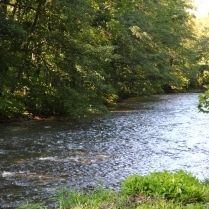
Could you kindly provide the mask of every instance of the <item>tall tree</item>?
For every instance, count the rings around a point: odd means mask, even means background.
[[[120,96],[126,96],[144,94],[162,91],[162,86],[166,84],[170,86],[174,86],[178,87],[187,86],[191,77],[189,73],[190,59],[192,52],[186,44],[189,40],[194,39],[192,32],[192,24],[191,17],[187,10],[191,6],[183,1],[179,0],[174,3],[173,1],[147,1],[129,2],[125,1],[100,3],[100,26],[105,28],[108,32],[110,39],[115,47],[114,53],[116,54],[118,59],[112,61],[110,73],[115,87],[119,92]]]
[[[0,63],[0,80],[0,117],[15,117],[27,113],[38,115],[57,113],[69,114],[74,117],[91,113],[99,113],[107,111],[106,105],[114,102],[118,98],[161,92],[164,85],[180,87],[188,85],[191,77],[191,51],[186,42],[193,39],[190,16],[186,9],[190,6],[182,0],[174,1],[170,0],[154,1],[131,1],[123,0],[119,1],[97,0],[74,0],[70,1],[64,0],[5,0],[0,2]]]
[[[1,17],[5,17],[2,21],[2,26],[0,32],[3,42],[0,44],[7,49],[0,52],[5,56],[0,58],[6,62],[2,66],[2,73],[6,78],[2,85],[2,90],[0,104],[0,114],[10,117],[23,112],[23,110],[36,114],[43,114],[54,112],[66,112],[72,115],[77,115],[85,112],[100,111],[102,102],[115,92],[106,83],[104,78],[105,74],[104,68],[107,68],[107,61],[111,55],[112,47],[108,45],[108,41],[105,37],[101,37],[102,30],[92,27],[92,14],[94,11],[88,1],[44,1],[17,1],[5,1],[0,3],[2,6]]]
[[[197,66],[198,70],[198,79],[199,83],[206,91],[205,93],[200,95],[199,98],[199,102],[198,107],[200,111],[207,113],[209,113],[209,65],[209,34],[208,30],[209,28],[208,26],[209,16],[207,17],[203,17],[199,19],[196,20],[196,30],[198,37],[198,39],[196,45],[195,44],[196,50],[196,58],[198,62]]]

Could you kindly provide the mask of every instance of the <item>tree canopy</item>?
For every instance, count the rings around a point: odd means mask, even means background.
[[[209,26],[208,28],[209,14],[207,17],[203,17],[197,20],[196,23],[197,38],[198,38],[196,45],[196,57],[198,62],[199,82],[207,91],[199,96],[199,104],[198,106],[200,111],[207,113],[209,113],[209,90],[208,92],[209,86]]]
[[[97,114],[107,112],[106,106],[126,97],[162,93],[167,87],[180,89],[195,85],[204,85],[197,79],[205,79],[198,66],[198,59],[208,59],[208,50],[203,43],[208,43],[208,36],[201,40],[198,53],[193,46],[196,42],[193,17],[188,11],[192,6],[188,1],[180,0],[175,1],[169,0],[153,1],[145,0],[132,1],[122,0],[118,1],[100,0],[38,0],[1,0],[0,5],[0,113],[0,118],[9,118],[22,116],[26,113],[30,115],[67,114],[73,117],[84,116],[88,114]]]

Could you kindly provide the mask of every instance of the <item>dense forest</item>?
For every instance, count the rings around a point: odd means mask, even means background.
[[[148,96],[157,93],[161,93],[176,90],[186,91],[190,88],[206,88],[209,83],[209,69],[207,64],[209,60],[209,31],[206,23],[208,19],[199,20],[190,12],[193,7],[191,2],[183,0],[85,0],[0,0],[0,118],[4,119],[39,115],[64,114],[73,117],[83,116],[91,114],[98,114],[107,112],[107,106],[115,104],[119,100],[130,97],[144,95]],[[205,103],[207,106],[207,92],[201,99],[200,109],[204,109]]]

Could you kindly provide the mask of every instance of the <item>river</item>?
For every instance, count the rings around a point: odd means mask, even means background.
[[[108,116],[91,119],[81,122],[73,123],[67,120],[41,121],[30,121],[0,124],[0,207],[5,208],[14,208],[19,205],[26,202],[34,202],[45,201],[56,188],[64,187],[82,189],[91,189],[101,184],[106,188],[119,189],[121,181],[129,175],[137,173],[143,175],[153,171],[176,171],[180,169],[191,172],[201,180],[209,178],[209,115],[201,113],[197,110],[198,98],[198,94],[194,93],[182,94],[156,95],[154,100],[139,102],[132,102],[132,100],[126,100],[119,109]]]

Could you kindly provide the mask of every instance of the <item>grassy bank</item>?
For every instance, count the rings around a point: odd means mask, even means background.
[[[201,182],[189,172],[179,171],[172,173],[165,171],[163,172],[153,172],[146,176],[132,175],[125,179],[121,184],[121,191],[117,192],[109,189],[104,189],[101,187],[96,188],[94,191],[84,192],[71,191],[65,188],[57,190],[51,197],[56,203],[54,208],[59,209],[182,209],[180,208],[189,209],[201,209],[209,208],[207,203],[209,196],[209,185],[207,179],[205,182]],[[18,209],[47,209],[50,208],[42,204],[27,204],[19,207]]]

